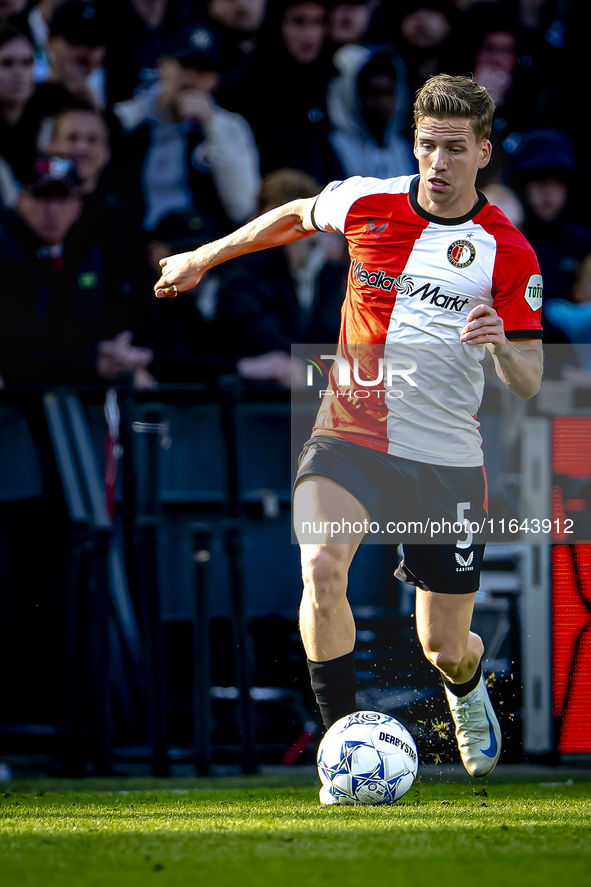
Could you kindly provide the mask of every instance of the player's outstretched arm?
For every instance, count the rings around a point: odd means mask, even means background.
[[[311,213],[316,197],[294,201],[263,214],[226,237],[200,247],[194,251],[178,254],[160,260],[161,276],[154,288],[157,298],[175,297],[178,293],[192,288],[198,283],[205,271],[232,258],[276,246],[292,242],[310,236],[317,232],[311,221]]]
[[[471,310],[467,318],[467,322],[460,335],[461,341],[467,344],[486,344],[492,355],[497,375],[510,391],[522,399],[529,399],[539,391],[543,369],[543,356],[541,339],[523,339],[510,341],[506,338],[502,319],[492,307],[480,305]]]

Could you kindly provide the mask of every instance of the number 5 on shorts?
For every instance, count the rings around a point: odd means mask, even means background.
[[[460,549],[465,549],[470,547],[473,542],[473,534],[470,528],[470,523],[464,514],[471,508],[470,502],[457,502],[457,523],[464,526],[466,533],[466,539],[458,539],[456,542],[456,547]]]

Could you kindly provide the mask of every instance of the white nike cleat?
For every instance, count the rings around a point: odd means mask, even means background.
[[[464,697],[457,697],[445,687],[447,700],[456,728],[456,739],[464,767],[472,777],[485,777],[494,769],[500,754],[502,742],[499,724],[490,700],[483,675],[476,688]]]

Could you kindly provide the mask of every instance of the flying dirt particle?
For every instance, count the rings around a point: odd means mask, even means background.
[[[436,733],[439,739],[447,739],[448,731],[450,724],[449,722],[445,722],[434,718],[431,722],[431,730]]]

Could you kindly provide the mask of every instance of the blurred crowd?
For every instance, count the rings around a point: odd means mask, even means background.
[[[316,195],[329,181],[353,175],[392,176],[414,174],[412,107],[415,91],[433,73],[473,74],[494,96],[493,159],[477,183],[526,235],[538,254],[545,285],[544,330],[547,343],[591,343],[591,227],[584,206],[581,101],[583,94],[587,3],[565,0],[211,0],[0,0],[0,385],[108,382],[125,372],[139,389],[162,382],[206,381],[235,370],[246,378],[289,384],[291,343],[328,343],[336,341],[348,267],[346,245],[339,235],[324,235],[231,262],[207,273],[196,289],[173,300],[155,300],[152,291],[162,256],[190,249],[230,232],[257,214],[296,198]]]

